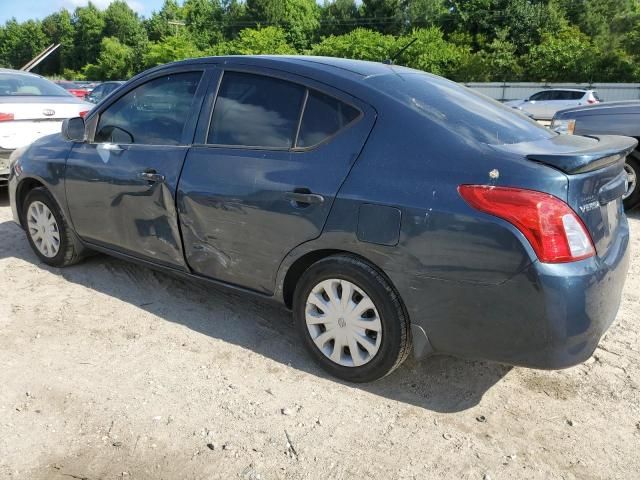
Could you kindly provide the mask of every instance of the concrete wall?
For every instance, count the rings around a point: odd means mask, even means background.
[[[506,101],[525,98],[538,91],[550,88],[580,88],[597,90],[599,96],[602,101],[635,100],[640,100],[640,83],[599,83],[595,84],[563,83],[505,82],[478,83],[472,82],[465,85],[497,100]]]

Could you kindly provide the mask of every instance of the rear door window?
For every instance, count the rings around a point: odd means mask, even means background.
[[[314,90],[309,90],[309,92],[299,131],[296,147],[306,148],[318,145],[349,125],[360,116],[360,111],[353,107],[339,100]]]
[[[288,149],[293,146],[305,92],[305,87],[291,82],[272,77],[240,72],[225,72],[219,89],[214,108],[207,143],[217,145],[265,148]]]
[[[94,140],[96,143],[109,142],[127,144],[169,145],[177,145],[181,143],[184,128],[191,114],[192,103],[203,72],[192,72],[172,74],[154,79],[133,89],[107,108],[100,116]]]
[[[530,97],[530,101],[545,101],[550,99],[550,92],[538,92]]]
[[[584,95],[585,94],[584,92],[576,91],[557,91],[557,94],[555,100],[577,100],[581,99]]]

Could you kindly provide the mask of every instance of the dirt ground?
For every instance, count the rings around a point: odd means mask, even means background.
[[[249,297],[195,285],[105,256],[97,256],[69,269],[59,270],[41,265],[29,248],[23,232],[11,221],[6,195],[0,193],[0,478],[16,479],[394,479],[640,479],[640,256],[634,257],[618,319],[590,361],[567,371],[545,372],[438,356],[419,363],[411,360],[385,380],[369,385],[348,385],[327,376],[312,363],[295,336],[288,312]],[[640,252],[640,211],[631,215],[635,252]]]

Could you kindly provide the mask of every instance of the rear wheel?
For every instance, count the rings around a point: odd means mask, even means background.
[[[295,292],[293,309],[297,329],[305,345],[313,357],[326,371],[339,378],[355,382],[366,382],[376,380],[390,373],[404,361],[410,351],[409,321],[399,297],[388,281],[376,269],[357,257],[345,255],[339,255],[326,258],[314,264],[302,275]]]
[[[623,196],[623,201],[625,209],[631,209],[640,203],[640,188],[639,184],[640,178],[640,154],[636,151],[631,154],[626,160],[624,167],[626,174],[627,174],[628,186],[627,190]]]
[[[63,267],[71,265],[79,261],[81,257],[75,235],[69,227],[53,196],[43,187],[32,189],[27,195],[23,205],[23,213],[24,225],[30,245],[38,257],[46,264],[57,267]]]

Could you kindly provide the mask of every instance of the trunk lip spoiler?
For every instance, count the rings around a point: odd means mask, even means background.
[[[595,136],[591,135],[584,136],[596,140],[597,144],[585,149],[579,149],[572,152],[546,153],[536,153],[526,154],[525,157],[529,160],[549,166],[553,167],[568,174],[577,174],[584,173],[600,169],[613,164],[623,159],[633,151],[638,144],[637,140],[631,137],[608,135]]]

